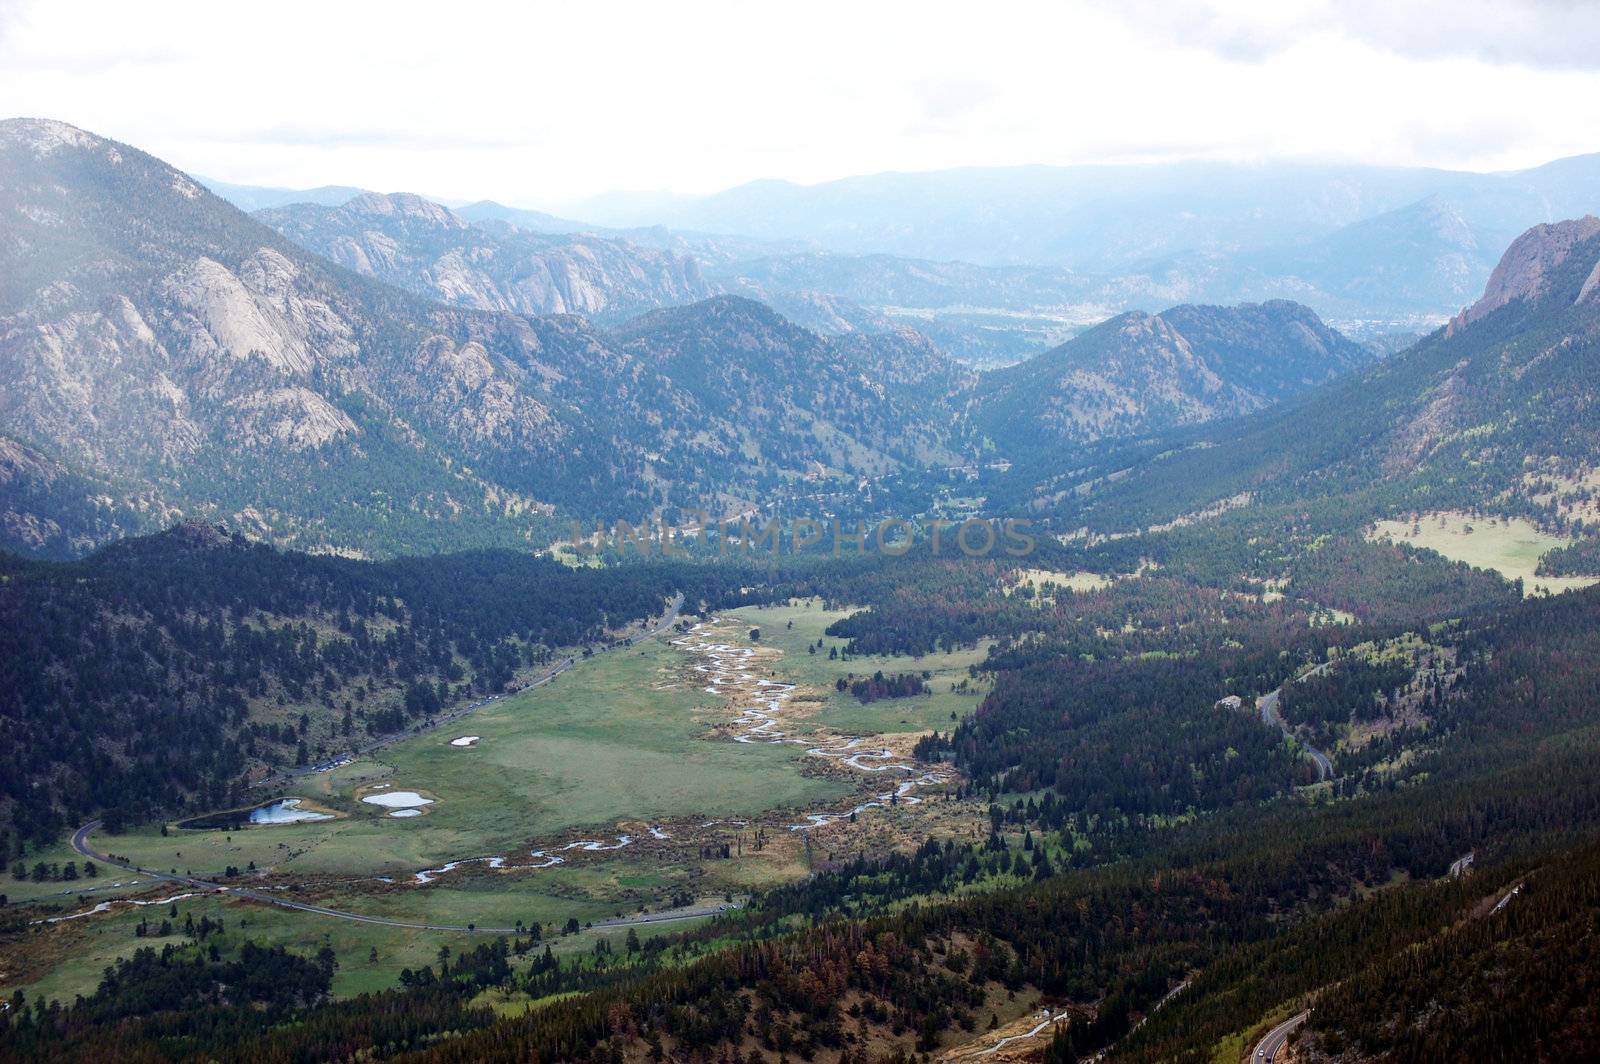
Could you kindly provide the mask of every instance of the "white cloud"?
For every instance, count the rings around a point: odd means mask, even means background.
[[[352,4],[287,0],[268,8],[185,1],[140,5],[59,0],[0,7],[0,99],[9,113],[57,117],[145,148],[192,171],[232,181],[299,186],[333,183],[550,205],[617,188],[706,191],[765,176],[807,181],[888,169],[1143,159],[1301,157],[1488,168],[1528,165],[1600,147],[1600,82],[1592,8],[1521,0],[1506,17],[1484,0],[1405,6],[1294,0],[1272,4],[991,3],[822,1],[784,6],[727,0],[679,2]]]
[[[1101,0],[1107,10],[1182,44],[1210,49],[1227,58],[1254,62],[1318,37],[1341,37],[1399,55],[1420,58],[1467,57],[1498,65],[1520,65],[1545,68],[1600,70],[1600,5],[1591,0],[1273,0]]]

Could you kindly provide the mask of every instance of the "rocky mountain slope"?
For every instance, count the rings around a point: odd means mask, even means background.
[[[1328,327],[1305,306],[1281,301],[1235,307],[1180,306],[1153,316],[1139,311],[1120,315],[1027,362],[986,375],[980,398],[979,424],[1007,450],[1019,452],[1126,437],[1250,413],[1332,379],[1371,360],[1369,352]]]
[[[1111,454],[1100,467],[1041,477],[1041,492],[1062,502],[1066,519],[1109,529],[1146,526],[1247,494],[1261,502],[1338,501],[1322,509],[1362,520],[1361,514],[1457,508],[1526,516],[1547,527],[1578,530],[1592,520],[1591,483],[1600,462],[1600,434],[1594,414],[1600,394],[1600,222],[1587,217],[1534,228],[1510,245],[1480,301],[1406,351],[1241,425],[1205,430],[1169,441],[1162,459]],[[1111,468],[1119,470],[1115,483],[1100,479]]]
[[[700,304],[651,312],[612,333],[621,349],[681,386],[688,401],[666,439],[661,461],[671,463],[678,448],[713,425],[716,444],[773,467],[800,458],[813,475],[853,469],[877,475],[909,466],[958,462],[963,408],[977,378],[917,334],[907,331],[827,339],[791,323],[764,305],[742,297],[721,296]]]
[[[693,258],[595,236],[527,232],[503,221],[485,220],[473,225],[447,208],[414,195],[365,193],[333,207],[301,202],[258,212],[256,218],[307,249],[357,272],[459,306],[532,315],[576,313],[602,323],[620,321],[653,308],[693,302],[713,294]]]
[[[338,267],[255,222],[180,172],[143,153],[61,123],[17,119],[0,127],[0,431],[39,461],[14,462],[7,492],[14,547],[73,541],[65,526],[114,529],[131,513],[152,525],[180,516],[214,518],[285,543],[375,553],[538,541],[565,514],[642,515],[658,507],[747,499],[772,479],[819,468],[847,477],[911,457],[914,449],[893,441],[922,435],[891,427],[901,408],[859,377],[877,378],[879,367],[855,362],[847,386],[819,377],[817,387],[841,389],[835,430],[827,441],[788,434],[796,447],[751,458],[729,444],[746,415],[738,403],[708,410],[696,384],[664,376],[647,329],[622,348],[574,316],[533,317],[444,306]],[[29,508],[25,500],[55,498],[46,469],[118,487],[97,495],[101,516],[87,522]],[[785,400],[768,412],[771,418],[811,424],[809,409]],[[807,333],[787,337],[810,351],[822,342]],[[854,425],[871,426],[872,443],[856,440]]]

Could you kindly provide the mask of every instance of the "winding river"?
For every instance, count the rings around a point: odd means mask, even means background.
[[[743,744],[791,744],[803,747],[806,755],[831,761],[864,774],[892,773],[902,776],[894,785],[846,809],[808,813],[786,827],[791,831],[810,831],[872,810],[922,803],[916,791],[948,783],[954,776],[950,770],[922,764],[890,749],[873,745],[874,737],[827,734],[804,736],[790,733],[794,726],[785,721],[785,711],[796,690],[796,685],[757,676],[752,666],[758,655],[756,648],[737,646],[718,638],[726,622],[715,617],[694,625],[685,635],[670,642],[694,659],[690,668],[705,680],[704,692],[735,699],[738,715],[731,721],[731,741]],[[480,864],[495,870],[540,870],[565,863],[565,852],[612,852],[633,845],[636,836],[621,834],[610,840],[582,838],[554,847],[529,851],[527,863],[513,863],[502,855],[458,859],[412,874],[414,884],[429,884],[459,868]],[[648,832],[655,839],[671,838],[654,822]],[[702,827],[725,823],[743,826],[746,821],[708,821]]]

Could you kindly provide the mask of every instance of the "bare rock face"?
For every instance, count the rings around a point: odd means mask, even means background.
[[[190,348],[201,358],[224,357],[243,361],[257,358],[281,373],[297,376],[308,374],[313,362],[303,334],[226,267],[208,258],[200,258],[187,268],[169,278],[163,292],[179,312],[174,323],[183,332]]]
[[[358,435],[359,429],[347,415],[319,395],[303,387],[291,386],[254,392],[233,399],[228,404],[234,414],[235,439],[248,446],[281,446],[296,451],[314,450],[342,437]]]
[[[1577,299],[1577,303],[1583,303],[1593,299],[1600,299],[1600,261],[1597,261],[1581,290]]]
[[[1587,216],[1583,218],[1536,226],[1514,241],[1492,274],[1482,297],[1450,322],[1448,336],[1518,299],[1537,299],[1545,293],[1548,276],[1568,258],[1574,248],[1600,233],[1600,217]],[[1592,292],[1593,276],[1590,285],[1585,285],[1585,294]]]
[[[588,234],[535,234],[493,221],[474,226],[443,206],[411,194],[363,194],[338,207],[298,204],[258,212],[256,217],[290,239],[353,270],[455,306],[523,314],[577,314],[603,322],[617,322],[652,309],[697,301],[713,294],[692,257]]]
[[[175,379],[182,376],[138,309],[127,298],[116,298],[99,311],[73,313],[51,323],[13,330],[0,337],[0,365],[6,369],[5,385],[0,388],[0,421],[8,432],[20,432],[66,460],[115,475],[127,474],[148,464],[180,461],[200,446],[206,431],[194,418],[189,394]]]

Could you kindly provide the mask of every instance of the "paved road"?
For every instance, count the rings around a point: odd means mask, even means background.
[[[1257,705],[1263,723],[1278,727],[1286,737],[1295,738],[1317,767],[1319,783],[1333,777],[1333,766],[1326,754],[1295,736],[1278,709],[1282,687],[1258,698]],[[1316,667],[1293,682],[1301,682],[1326,670],[1332,662],[1327,662]]]
[[[1275,1064],[1281,1051],[1290,1035],[1307,1021],[1310,1011],[1304,1011],[1272,1029],[1257,1045],[1251,1059],[1253,1064]]]
[[[275,893],[225,884],[200,877],[162,872],[119,860],[96,850],[89,844],[89,836],[102,825],[98,820],[80,827],[71,838],[72,848],[83,856],[106,865],[200,891],[225,893],[235,897],[290,910],[386,927],[455,933],[509,935],[520,933],[520,929],[512,927],[464,926],[405,921],[373,916],[294,900]],[[672,922],[706,917],[738,907],[736,903],[690,907],[593,922],[594,929]]]
[[[1450,878],[1458,878],[1467,872],[1475,859],[1475,850],[1455,860],[1449,867],[1448,874]]]
[[[1521,891],[1523,885],[1519,884],[1511,889],[1508,893],[1501,898],[1491,910],[1491,915],[1498,913],[1508,905]]]

